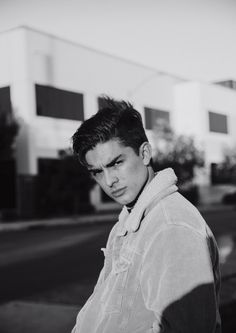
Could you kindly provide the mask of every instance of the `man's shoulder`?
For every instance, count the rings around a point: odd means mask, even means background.
[[[153,205],[151,211],[147,215],[147,219],[150,215],[151,224],[158,224],[156,229],[161,230],[167,228],[184,227],[201,234],[205,236],[206,230],[206,223],[204,219],[196,207],[191,204],[188,200],[183,197],[180,193],[176,192],[171,195],[166,197],[160,201],[157,205]]]

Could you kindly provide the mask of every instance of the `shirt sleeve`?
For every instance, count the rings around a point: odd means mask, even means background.
[[[108,274],[111,268],[111,255],[114,237],[115,237],[115,232],[117,227],[117,223],[112,229],[110,233],[107,241],[106,248],[101,248],[102,253],[103,251],[104,259],[104,264],[102,270],[100,271],[98,279],[96,284],[94,288],[94,292],[96,292],[104,281],[105,274]]]
[[[157,237],[153,239],[143,258],[140,280],[141,288],[146,308],[154,312],[156,320],[153,324],[150,332],[157,333],[161,332],[166,333],[180,332],[187,333],[211,333],[215,332],[217,308],[216,295],[213,272],[210,254],[206,239],[195,231],[185,226],[180,226],[172,225],[163,230]]]

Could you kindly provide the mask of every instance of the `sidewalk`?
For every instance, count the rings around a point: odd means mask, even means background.
[[[71,225],[86,225],[90,224],[99,223],[113,222],[117,221],[119,213],[116,211],[112,212],[106,213],[93,213],[88,215],[84,215],[72,217],[55,218],[41,219],[26,221],[8,222],[4,222],[0,221],[0,232],[18,231],[22,230],[42,228],[51,227]]]
[[[20,301],[13,301],[0,306],[0,332],[3,333],[70,333],[75,323],[76,317],[80,307],[67,306],[55,304],[45,304],[35,303]]]
[[[56,218],[40,219],[12,222],[4,222],[0,220],[0,232],[17,231],[22,230],[51,227],[71,225],[85,225],[97,223],[115,222],[118,220],[119,212],[117,210],[112,212],[96,213],[90,213],[92,214],[70,217]],[[206,212],[226,210],[236,210],[236,207],[232,205],[214,204],[208,205],[202,205],[198,207],[199,211],[203,213]]]

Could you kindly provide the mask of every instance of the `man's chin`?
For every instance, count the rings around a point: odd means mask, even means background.
[[[121,198],[113,198],[114,201],[121,205],[127,205],[125,206],[129,205],[130,202],[133,202],[129,199],[124,197],[119,197]]]
[[[125,205],[125,202],[121,199],[120,198],[118,199],[116,198],[112,198],[115,202],[121,205]]]
[[[134,201],[135,200],[131,198],[126,194],[128,193],[124,193],[124,194],[118,197],[117,197],[110,195],[108,196],[117,203],[121,205],[128,205]]]

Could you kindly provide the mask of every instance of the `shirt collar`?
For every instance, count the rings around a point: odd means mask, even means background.
[[[172,168],[168,168],[161,171],[156,174],[146,185],[143,191],[140,195],[135,205],[129,214],[128,209],[124,206],[119,216],[119,220],[120,228],[118,232],[118,236],[125,236],[129,232],[136,232],[139,228],[143,218],[150,209],[147,207],[151,207],[165,197],[177,191],[177,185],[176,187],[177,178]]]

